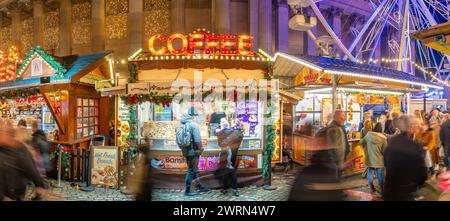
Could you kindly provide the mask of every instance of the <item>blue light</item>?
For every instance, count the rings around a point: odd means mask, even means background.
[[[443,92],[441,91],[440,90],[439,95],[443,95]]]

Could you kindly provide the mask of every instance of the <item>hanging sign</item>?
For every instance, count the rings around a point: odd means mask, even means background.
[[[126,85],[128,95],[129,94],[148,94],[150,90],[149,84],[147,83],[130,83]]]
[[[119,188],[119,176],[120,148],[112,146],[91,146],[91,181],[92,185],[98,185],[110,187],[115,188]]]
[[[226,35],[222,35],[206,33],[195,33],[187,35],[179,34],[173,34],[168,37],[158,34],[150,37],[148,43],[148,49],[152,55],[178,55],[201,54],[237,55],[246,56],[250,56],[254,55],[254,52],[249,50],[253,47],[253,42],[254,37],[250,35],[234,35],[230,34]],[[175,42],[180,42],[179,46],[175,46]]]

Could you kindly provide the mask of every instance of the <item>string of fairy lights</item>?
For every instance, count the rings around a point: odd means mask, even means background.
[[[371,64],[370,63],[376,64],[380,62],[385,64],[401,62],[406,61],[410,61],[410,58],[392,59],[386,58],[382,58],[380,59],[358,60],[356,60],[356,62],[362,64],[367,63]],[[428,76],[437,82],[446,86],[446,87],[450,87],[450,84],[438,78],[434,75],[432,71],[426,70],[428,69],[424,67],[414,61],[412,62],[415,67],[423,73],[427,74]]]

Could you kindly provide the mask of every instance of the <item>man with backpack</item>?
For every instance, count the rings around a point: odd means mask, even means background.
[[[176,130],[176,141],[178,145],[182,151],[183,155],[186,159],[187,167],[187,172],[185,180],[186,187],[185,192],[185,196],[194,196],[199,194],[191,189],[193,179],[198,179],[198,167],[199,159],[203,151],[200,132],[198,125],[194,122],[194,118],[199,115],[198,114],[194,107],[191,107],[186,114],[184,114],[180,121],[180,126]],[[209,190],[206,187],[199,183],[197,183],[200,192],[205,192]]]

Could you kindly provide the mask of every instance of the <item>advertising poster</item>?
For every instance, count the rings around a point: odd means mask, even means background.
[[[257,160],[257,155],[246,155],[242,156],[238,156],[237,161],[238,159],[239,164],[238,168],[242,169],[251,168],[256,168],[258,167]]]
[[[155,159],[152,159],[151,163],[152,167],[159,169],[186,169],[187,167],[185,159],[183,156],[161,156]]]
[[[199,164],[199,169],[203,171],[211,171],[215,170],[219,168],[220,158],[219,156],[209,156],[205,157],[200,157]]]
[[[154,104],[154,120],[157,121],[172,121],[172,108],[170,105],[169,107],[165,107],[162,105],[158,104]]]
[[[98,185],[115,188],[118,188],[119,176],[118,178],[119,164],[119,152],[120,154],[119,148],[111,146],[93,146],[91,149],[91,179],[92,185]]]
[[[119,103],[118,107],[119,109],[118,113],[117,132],[117,146],[121,147],[129,145],[127,143],[127,138],[130,131],[129,122],[129,117],[130,119],[129,112],[129,106],[125,104],[124,100],[121,98],[120,100],[119,98]]]
[[[251,102],[238,102],[236,106],[236,116],[243,124],[245,128],[245,136],[254,136],[258,135],[256,130],[258,125],[258,104],[255,100]]]
[[[365,167],[364,162],[365,157],[364,155],[364,151],[361,145],[354,145],[352,148],[352,149],[347,158],[347,161],[351,161],[352,163],[350,167],[344,171],[344,175],[351,175],[358,174],[364,172]]]

